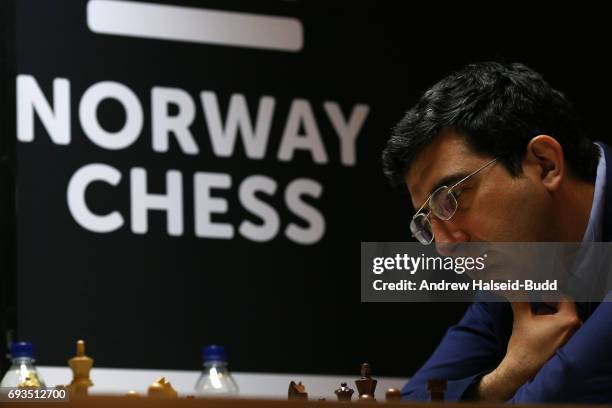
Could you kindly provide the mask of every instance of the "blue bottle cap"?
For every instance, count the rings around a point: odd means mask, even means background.
[[[11,346],[11,357],[14,358],[25,357],[34,358],[34,349],[32,343],[28,342],[14,342]]]
[[[226,361],[226,355],[224,346],[216,345],[208,345],[203,348],[203,359],[205,362],[216,361]]]

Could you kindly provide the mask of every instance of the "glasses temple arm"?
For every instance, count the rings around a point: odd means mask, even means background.
[[[475,175],[493,163],[499,159],[499,157],[496,157],[468,175],[458,181],[450,187],[448,191],[450,192],[451,191],[457,186],[468,179],[469,178]]]
[[[433,194],[433,193],[429,195],[429,196],[421,206],[415,213],[413,217],[413,219],[416,218],[416,217],[426,205],[429,201]]]

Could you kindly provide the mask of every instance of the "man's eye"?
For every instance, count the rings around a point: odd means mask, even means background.
[[[463,193],[464,189],[465,188],[455,188],[457,189],[453,189],[451,193],[454,197],[457,200],[462,193]]]

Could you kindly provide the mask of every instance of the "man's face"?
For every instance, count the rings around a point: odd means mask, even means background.
[[[450,220],[443,221],[430,214],[430,219],[436,243],[479,242],[524,242],[555,241],[555,234],[552,197],[541,181],[541,174],[535,166],[523,166],[523,174],[515,179],[500,163],[496,162],[458,186],[459,195],[457,211]],[[435,137],[433,141],[420,152],[408,171],[405,178],[412,200],[413,205],[417,210],[435,189],[442,185],[450,186],[480,167],[493,158],[472,152],[463,137],[450,130],[445,130]]]

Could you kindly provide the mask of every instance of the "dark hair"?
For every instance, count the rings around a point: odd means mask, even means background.
[[[586,137],[580,127],[575,113],[570,103],[562,93],[554,89],[536,72],[521,63],[505,64],[494,62],[479,62],[467,66],[463,69],[446,77],[426,91],[414,107],[410,109],[394,128],[382,155],[384,173],[394,186],[404,185],[405,173],[418,153],[443,129],[450,129],[465,137],[468,146],[476,152],[497,156],[513,177],[522,175],[521,164],[529,140],[542,133],[555,138],[563,147],[565,159],[572,174],[587,181],[594,181],[599,155],[598,148]]]

